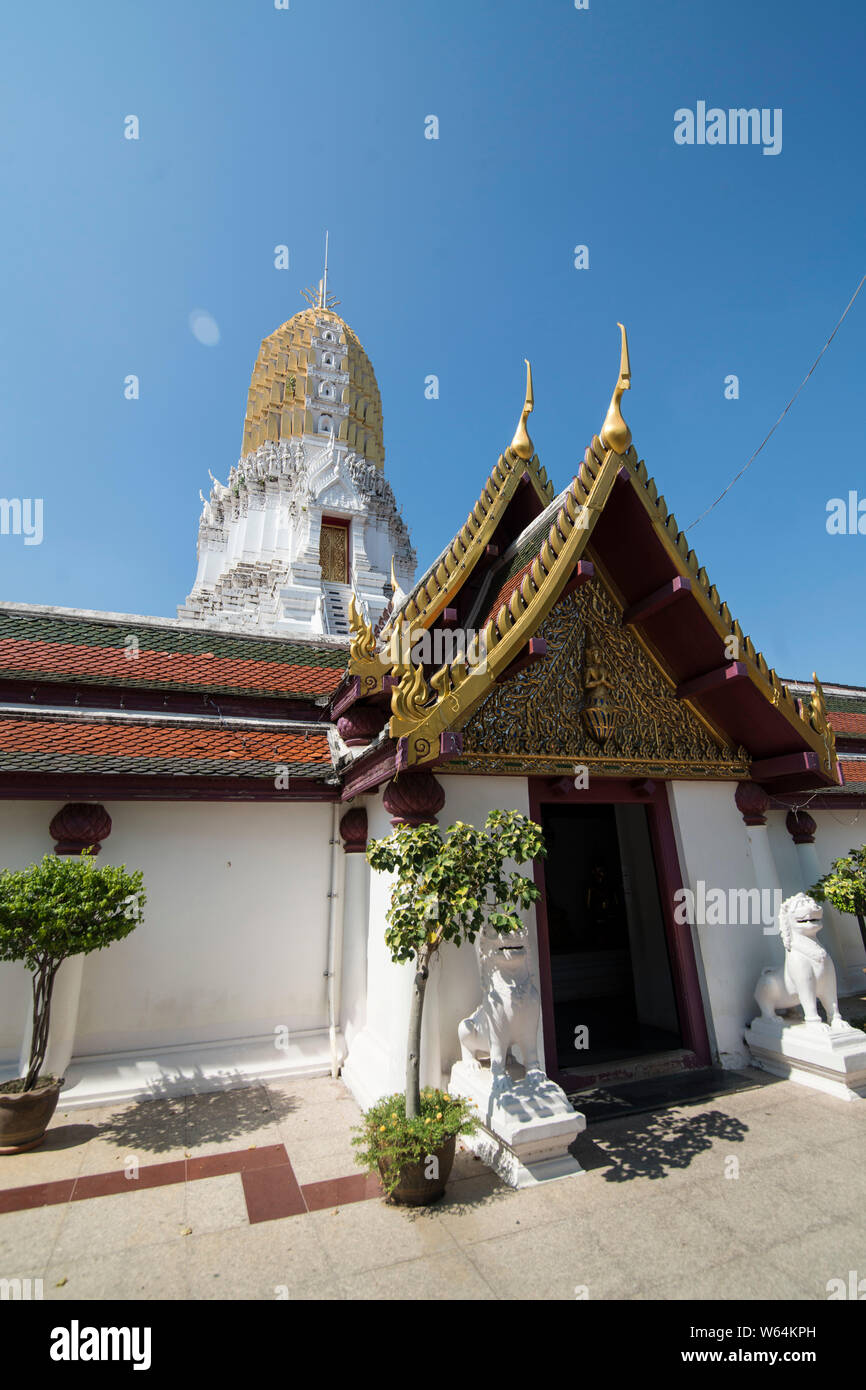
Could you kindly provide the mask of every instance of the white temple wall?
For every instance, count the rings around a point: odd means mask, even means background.
[[[735,783],[724,782],[673,781],[668,786],[683,885],[698,894],[700,880],[708,893],[712,887],[724,890],[775,889],[779,883],[767,881],[764,871],[757,867],[742,818],[735,804]],[[782,947],[777,937],[765,935],[761,922],[750,924],[696,924],[693,928],[711,1044],[723,1066],[736,1067],[749,1063],[743,1036],[744,1028],[759,1011],[752,995],[762,967],[782,963]]]
[[[147,899],[143,922],[126,939],[85,959],[74,1051],[79,1056],[273,1035],[281,1025],[292,1034],[327,1028],[328,903],[331,806],[327,804],[106,803],[114,825],[98,861],[143,869]],[[62,803],[0,802],[0,866],[25,866],[53,848],[47,825]],[[17,1060],[27,1013],[26,975],[21,968],[0,965],[0,1061]]]
[[[249,509],[246,519],[246,529],[244,539],[244,558],[252,560],[265,558],[263,554],[264,547],[263,540],[265,517],[264,499],[257,495],[250,500]]]

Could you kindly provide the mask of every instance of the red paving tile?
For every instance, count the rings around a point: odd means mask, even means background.
[[[4,1190],[0,1190],[0,1214],[156,1187],[236,1173],[241,1177],[250,1224],[382,1197],[381,1183],[375,1174],[358,1174],[299,1186],[284,1144],[278,1144],[201,1156],[139,1167],[137,1178],[130,1178],[121,1170]]]
[[[192,1158],[187,1161],[187,1175],[190,1180],[254,1170],[287,1164],[289,1160],[284,1144],[278,1144],[201,1156]]]
[[[75,1185],[75,1178],[56,1181],[0,1191],[0,1214],[13,1211],[30,1209],[42,1206],[64,1203],[70,1199]]]
[[[383,1190],[376,1174],[355,1174],[347,1177],[305,1184],[301,1189],[308,1210],[315,1211],[366,1200],[383,1195]]]
[[[80,1177],[76,1180],[71,1200],[76,1201],[123,1192],[174,1184],[185,1181],[187,1175],[185,1159],[171,1162],[140,1166],[135,1177],[128,1177],[123,1170]]]
[[[243,1171],[241,1175],[250,1224],[301,1214],[308,1210],[290,1162],[279,1166]]]

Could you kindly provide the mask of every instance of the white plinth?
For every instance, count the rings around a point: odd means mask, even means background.
[[[452,1069],[449,1086],[452,1093],[461,1095],[472,1101],[481,1126],[475,1134],[464,1137],[462,1142],[512,1187],[519,1188],[582,1172],[580,1165],[568,1152],[569,1147],[586,1126],[585,1117],[574,1110],[561,1088],[541,1072],[531,1073],[500,1088],[494,1086],[489,1066],[458,1062]]]
[[[817,1089],[846,1100],[855,1100],[866,1097],[866,1033],[857,1028],[830,1029],[826,1024],[792,1023],[781,1019],[771,1020],[759,1017],[746,1029],[745,1038],[755,1065],[774,1074]]]

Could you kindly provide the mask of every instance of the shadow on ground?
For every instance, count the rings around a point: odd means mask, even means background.
[[[663,1179],[672,1171],[686,1169],[697,1155],[710,1149],[715,1141],[727,1144],[744,1142],[749,1129],[745,1123],[720,1111],[706,1111],[694,1116],[678,1116],[665,1113],[635,1117],[633,1122],[621,1122],[607,1133],[581,1134],[569,1150],[587,1171],[606,1167],[605,1180],[611,1182],[626,1182],[636,1178]]]
[[[93,1130],[93,1134],[122,1148],[159,1153],[205,1144],[224,1144],[228,1147],[250,1134],[277,1123],[298,1108],[298,1102],[293,1096],[268,1091],[262,1086],[251,1086],[241,1077],[228,1075],[220,1089],[213,1090],[213,1078],[184,1078],[184,1085],[194,1093],[181,1096],[170,1093],[174,1089],[170,1077],[159,1088],[169,1093],[134,1102],[117,1112]],[[194,1090],[197,1083],[209,1089]]]

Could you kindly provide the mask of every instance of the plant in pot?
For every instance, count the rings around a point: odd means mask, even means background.
[[[471,1133],[477,1125],[468,1102],[435,1088],[420,1090],[420,1052],[424,1001],[431,963],[443,943],[473,943],[485,925],[505,934],[524,927],[517,909],[527,909],[540,895],[532,879],[506,866],[509,861],[519,866],[545,853],[540,826],[515,811],[493,810],[481,830],[458,821],[443,834],[438,825],[400,826],[391,837],[371,843],[366,854],[373,869],[395,874],[384,937],[394,963],[414,962],[415,968],[408,1033],[405,1092],[384,1098],[362,1115],[362,1125],[353,1143],[359,1148],[358,1163],[379,1174],[390,1201],[415,1205],[429,1204],[442,1196],[451,1169],[458,1135]]]
[[[97,866],[86,850],[79,858],[47,854],[42,861],[21,870],[6,869],[0,872],[0,961],[23,963],[32,975],[32,1028],[28,1063],[23,1076],[0,1085],[0,1153],[15,1153],[34,1148],[43,1140],[65,1079],[42,1074],[48,1042],[52,996],[58,969],[67,958],[101,949],[128,935],[140,921],[144,900],[142,872],[129,872],[122,866]]]
[[[828,901],[838,912],[851,914],[857,918],[864,946],[866,948],[866,844],[859,849],[851,849],[848,855],[837,858],[832,864],[830,870],[807,892],[818,901]]]

